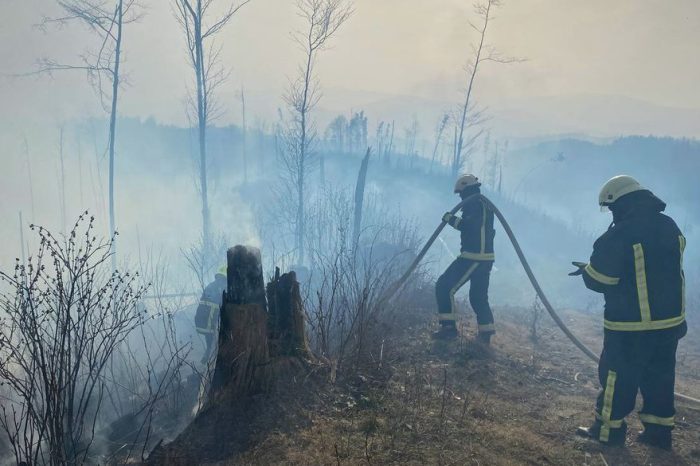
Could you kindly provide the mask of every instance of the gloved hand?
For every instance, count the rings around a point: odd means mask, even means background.
[[[571,263],[578,269],[568,274],[570,276],[575,276],[582,275],[586,266],[589,264],[581,262],[580,262],[575,261]]]
[[[453,214],[449,212],[448,212],[444,214],[442,218],[442,221],[446,223],[449,223],[453,216]]]

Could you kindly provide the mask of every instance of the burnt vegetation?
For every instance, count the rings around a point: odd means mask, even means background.
[[[241,89],[242,126],[215,126],[225,112],[231,66],[223,61],[229,30],[256,2],[249,0],[171,0],[172,15],[180,28],[191,81],[186,102],[189,129],[118,117],[118,104],[125,77],[121,52],[146,7],[134,0],[59,0],[62,16],[44,19],[43,27],[82,23],[96,39],[76,66],[41,59],[39,74],[80,69],[94,88],[109,118],[62,126],[58,143],[61,229],[30,225],[27,242],[20,211],[21,254],[9,271],[0,271],[0,464],[36,465],[129,464],[171,465],[220,464],[696,464],[700,458],[700,417],[694,407],[679,402],[677,453],[650,452],[636,445],[622,451],[611,451],[571,438],[576,425],[589,416],[598,381],[596,372],[551,322],[540,299],[534,298],[518,261],[500,230],[495,239],[498,255],[491,282],[497,331],[491,348],[475,342],[476,324],[467,300],[457,297],[459,339],[450,345],[430,340],[436,318],[435,277],[459,252],[456,237],[441,236],[406,283],[399,283],[443,211],[456,201],[449,192],[455,176],[466,170],[478,172],[485,192],[513,223],[537,274],[555,294],[556,308],[590,311],[563,311],[568,326],[597,352],[600,345],[599,315],[590,315],[602,305],[570,280],[560,266],[589,251],[593,236],[584,214],[568,223],[541,205],[544,198],[562,210],[585,212],[590,206],[557,203],[575,178],[580,185],[598,185],[590,167],[620,169],[638,163],[638,154],[650,160],[645,175],[677,176],[682,190],[674,205],[685,206],[700,193],[696,179],[700,149],[696,141],[633,137],[600,144],[572,139],[517,144],[490,133],[488,109],[476,101],[483,68],[523,61],[500,53],[489,41],[500,0],[479,1],[472,12],[472,45],[461,75],[463,87],[427,127],[417,113],[398,120],[355,108],[342,115],[324,115],[321,64],[356,12],[350,0],[296,0],[295,63],[275,121],[246,120],[246,96]],[[157,232],[142,250],[139,225],[121,224],[124,236],[117,254],[116,212],[115,183],[120,193],[150,185],[156,214],[142,222]],[[227,283],[214,317],[214,353],[201,359],[202,341],[193,320],[200,296],[224,263]],[[94,166],[88,164],[97,213],[84,212],[66,229],[75,151],[84,209],[80,137],[94,140]],[[700,341],[691,334],[679,351],[679,390],[698,397]],[[700,306],[697,275],[688,273],[688,309]],[[24,139],[33,220],[35,203],[28,140]],[[176,212],[188,186],[194,201],[180,218]],[[690,206],[683,227],[690,235],[698,216]],[[93,126],[107,126],[103,141]],[[166,195],[155,202],[160,183]]]

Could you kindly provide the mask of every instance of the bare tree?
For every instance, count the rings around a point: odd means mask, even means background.
[[[363,158],[357,179],[354,198],[355,203],[354,212],[353,235],[353,240],[355,243],[359,242],[362,224],[362,213],[364,201],[366,183],[369,161],[371,154],[371,148],[368,148],[365,157]]]
[[[305,214],[307,175],[314,162],[314,145],[316,141],[316,128],[310,115],[321,97],[319,85],[314,71],[319,52],[325,49],[330,39],[349,18],[353,11],[351,0],[297,0],[298,15],[305,21],[305,29],[296,32],[294,36],[295,41],[304,52],[304,62],[299,66],[297,78],[291,82],[285,98],[291,116],[284,131],[284,146],[280,152],[285,184],[285,197],[289,199],[295,212],[294,223],[295,246],[298,262],[303,263],[305,259],[304,237],[305,233]]]
[[[64,126],[62,125],[59,129],[59,154],[60,176],[59,184],[60,190],[60,197],[61,227],[62,225],[61,233],[65,234],[66,228],[66,188],[65,169],[64,146]]]
[[[434,145],[430,164],[429,173],[432,173],[433,169],[441,143],[442,143],[443,135],[449,121],[449,114],[444,114],[441,118],[437,126],[436,131],[435,145]]]
[[[347,119],[344,115],[340,115],[333,119],[325,131],[324,138],[327,144],[326,150],[332,151],[339,154],[344,152],[346,147],[346,140],[348,136],[348,123]]]
[[[420,127],[418,120],[416,115],[414,113],[412,120],[411,125],[404,129],[405,141],[405,153],[409,160],[409,164],[410,168],[413,168],[415,157],[417,157],[416,147],[416,143]]]
[[[195,95],[190,97],[188,110],[196,123],[198,129],[199,167],[199,186],[202,204],[202,230],[204,247],[208,248],[211,243],[211,223],[208,194],[207,155],[207,143],[206,136],[208,124],[220,114],[220,108],[216,105],[215,93],[228,77],[228,73],[220,62],[221,46],[217,45],[214,40],[240,9],[252,0],[244,0],[239,3],[229,3],[224,14],[213,18],[212,7],[223,3],[213,0],[174,0],[175,16],[185,35],[189,61],[195,76]]]
[[[242,123],[242,154],[244,173],[244,184],[248,184],[248,171],[247,148],[247,130],[246,109],[245,91],[242,87],[240,95],[241,101]]]
[[[31,219],[33,222],[35,212],[34,191],[32,173],[30,156],[28,143],[26,135],[23,135],[23,150],[26,161],[27,169],[27,183],[29,190],[30,199],[31,207]]]
[[[109,164],[109,219],[111,232],[116,231],[114,192],[115,142],[119,91],[122,80],[121,72],[124,26],[139,20],[137,0],[56,0],[65,14],[57,18],[43,18],[42,27],[52,23],[61,25],[76,21],[85,25],[97,35],[97,49],[85,51],[81,56],[82,64],[63,64],[51,59],[42,59],[39,63],[39,73],[51,73],[55,71],[74,70],[86,72],[89,81],[98,94],[103,108],[110,115],[108,144]],[[116,255],[112,255],[112,267],[116,270]],[[111,247],[116,248],[114,242]]]
[[[466,70],[467,85],[464,91],[463,100],[455,117],[455,141],[452,162],[452,171],[455,177],[462,168],[464,157],[474,145],[483,131],[478,131],[474,134],[469,135],[469,129],[478,126],[483,120],[483,111],[477,110],[472,98],[472,94],[475,82],[480,65],[485,62],[510,63],[521,61],[515,58],[507,57],[500,54],[495,47],[486,43],[486,37],[489,24],[492,18],[493,10],[501,5],[501,0],[488,0],[475,4],[474,10],[476,14],[482,21],[481,25],[477,25],[471,22],[469,24],[473,30],[477,32],[478,42],[472,45],[473,57],[467,65]]]

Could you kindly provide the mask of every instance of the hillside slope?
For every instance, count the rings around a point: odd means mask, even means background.
[[[248,465],[452,464],[457,465],[689,465],[700,464],[700,407],[678,402],[674,452],[669,453],[636,444],[634,433],[642,427],[635,415],[629,416],[630,430],[625,448],[610,448],[574,436],[576,426],[589,424],[598,387],[596,367],[577,351],[539,307],[495,309],[498,332],[491,350],[473,343],[475,329],[471,312],[461,314],[461,340],[439,344],[430,339],[434,316],[428,310],[402,315],[390,325],[401,330],[387,334],[383,352],[367,365],[350,371],[331,384],[331,371],[318,365],[307,377],[284,382],[286,396],[258,395],[239,410],[234,402],[209,407],[169,448],[169,464]],[[700,339],[692,333],[681,342],[678,354],[678,390],[695,397],[700,397]],[[590,347],[600,350],[601,331],[599,317],[567,310],[562,317]],[[246,414],[259,411],[250,421]],[[244,443],[240,432],[246,431]]]
[[[596,370],[542,314],[538,330],[538,340],[532,343],[532,311],[499,309],[497,313],[499,331],[492,352],[470,343],[474,333],[473,324],[463,324],[462,333],[468,336],[452,344],[436,344],[429,339],[430,326],[424,323],[407,329],[399,351],[384,357],[383,364],[388,376],[357,375],[345,391],[339,390],[315,411],[306,413],[307,422],[296,430],[271,432],[260,436],[248,451],[214,464],[477,464],[500,465],[541,464],[604,465],[691,465],[700,463],[700,410],[679,402],[674,452],[668,453],[645,447],[634,442],[634,432],[641,427],[635,415],[629,417],[630,432],[625,448],[609,448],[576,437],[573,433],[576,426],[590,423],[592,405],[597,389]],[[679,352],[679,390],[696,397],[700,396],[699,374],[700,346],[697,337],[691,335],[682,342]],[[588,344],[599,349],[600,332],[598,319],[574,311],[565,313],[565,319]]]

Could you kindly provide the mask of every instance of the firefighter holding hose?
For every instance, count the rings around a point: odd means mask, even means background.
[[[630,176],[617,176],[608,181],[600,191],[599,202],[601,208],[612,211],[613,221],[607,232],[595,242],[589,264],[574,263],[579,269],[570,275],[582,275],[586,286],[596,292],[603,293],[605,298],[604,327],[604,343],[598,370],[601,389],[595,407],[595,419],[591,427],[578,429],[577,434],[611,445],[624,445],[627,428],[625,417],[633,411],[638,391],[642,393],[643,403],[639,416],[644,428],[638,438],[640,442],[667,450],[672,448],[672,430],[674,426],[674,396],[676,353],[679,339],[686,335],[683,259],[686,239],[672,218],[662,213],[667,205]]]
[[[476,315],[478,324],[478,340],[487,345],[495,331],[493,315],[489,304],[488,295],[490,275],[494,260],[494,213],[477,197],[463,206],[461,218],[448,212],[443,217],[443,221],[459,231],[461,236],[461,253],[438,279],[436,285],[436,294],[440,325],[441,329],[433,334],[434,339],[447,340],[456,338],[458,334],[456,324],[455,293],[470,280],[469,301]],[[464,200],[480,193],[481,184],[476,176],[468,174],[460,176],[455,185],[454,192]]]

